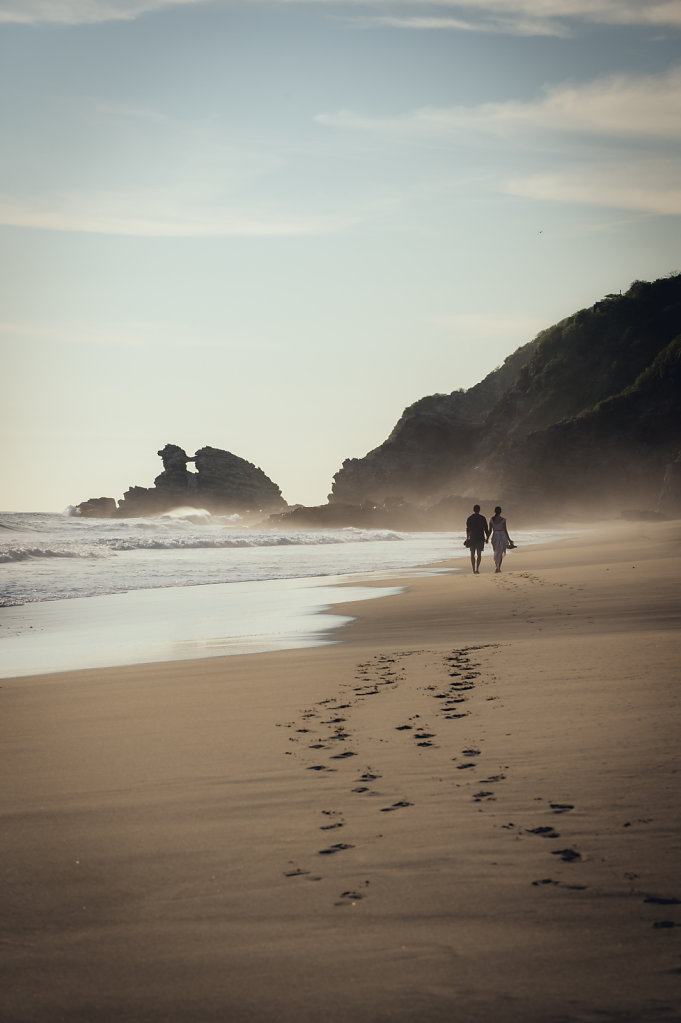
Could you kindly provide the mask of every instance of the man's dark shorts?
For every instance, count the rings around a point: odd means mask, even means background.
[[[482,538],[470,537],[470,546],[469,548],[471,552],[482,553],[484,549],[485,540]]]

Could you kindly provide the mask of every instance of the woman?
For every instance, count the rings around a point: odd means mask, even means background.
[[[501,572],[501,565],[506,549],[514,547],[514,544],[509,535],[507,530],[506,519],[501,515],[502,507],[496,506],[494,516],[490,519],[489,526],[489,530],[491,537],[496,574]]]

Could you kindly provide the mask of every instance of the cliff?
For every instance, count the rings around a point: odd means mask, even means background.
[[[336,474],[329,499],[331,503],[381,503],[402,499],[420,504],[430,504],[452,492],[452,484],[470,467],[471,455],[480,445],[487,416],[513,383],[538,343],[538,339],[523,346],[507,358],[504,363],[471,389],[424,397],[407,408],[385,442],[362,458],[347,459]]]
[[[424,398],[405,410],[388,440],[362,458],[348,459],[335,476],[330,502],[381,503],[388,496],[401,497],[425,509],[452,495],[488,493],[521,508],[561,509],[570,513],[614,512],[621,507],[656,508],[667,469],[681,448],[679,368],[681,336],[681,275],[674,275],[652,283],[635,282],[624,295],[611,295],[546,330],[511,355],[501,366],[472,389]],[[663,505],[668,509],[670,485],[668,481]]]

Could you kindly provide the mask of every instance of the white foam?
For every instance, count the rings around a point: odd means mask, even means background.
[[[450,541],[442,534],[424,534],[422,539],[388,530],[373,531],[354,529],[316,530],[245,529],[229,517],[212,516],[201,509],[178,509],[165,518],[121,520],[96,520],[53,515],[13,515],[0,518],[0,607],[32,602],[102,595],[135,590],[278,578],[312,577],[402,567],[436,561],[450,553]]]

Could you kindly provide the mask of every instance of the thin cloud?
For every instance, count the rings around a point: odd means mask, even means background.
[[[451,5],[460,6],[485,12],[493,12],[505,15],[522,15],[534,17],[583,20],[595,23],[628,25],[671,26],[681,27],[681,4],[676,0],[594,0],[466,0],[462,6],[453,0]],[[449,6],[449,0],[442,1]]]
[[[568,27],[556,21],[518,16],[510,19],[493,17],[489,20],[476,21],[447,17],[409,15],[401,16],[379,16],[360,18],[356,17],[352,19],[355,24],[359,23],[369,27],[391,27],[399,29],[426,31],[449,31],[526,36],[566,37],[572,33]]]
[[[96,114],[123,122],[128,121],[166,125],[171,123],[169,117],[152,108],[119,103],[94,103],[93,109]]]
[[[396,142],[412,144],[460,144],[464,135],[499,139],[503,145],[531,143],[535,152],[542,152],[555,163],[557,151],[562,150],[561,167],[538,174],[519,176],[494,186],[503,192],[535,200],[567,202],[630,210],[658,215],[680,215],[681,204],[681,67],[657,76],[610,76],[582,84],[565,84],[545,89],[533,102],[512,101],[468,107],[420,109],[392,119],[375,119],[346,111],[318,117],[321,124],[348,129],[388,133]],[[570,165],[565,165],[565,147],[558,144],[561,138],[571,140]]]
[[[156,13],[172,7],[186,6],[205,2],[205,0],[0,0],[0,24],[30,24],[47,23],[69,25],[93,24],[114,21],[132,21],[145,14]]]
[[[674,68],[665,74],[654,76],[609,76],[585,84],[563,84],[545,89],[537,99],[529,102],[510,101],[483,104],[476,107],[422,108],[400,117],[385,119],[371,118],[349,110],[318,115],[317,122],[329,126],[375,131],[381,130],[408,137],[455,136],[462,130],[505,135],[541,132],[595,135],[608,138],[681,140],[681,68]]]
[[[0,196],[0,225],[44,230],[145,237],[186,238],[305,236],[328,234],[345,230],[357,223],[359,218],[350,214],[290,214],[231,209],[218,204],[207,206],[193,204],[171,193],[164,195],[155,191],[140,193],[87,192],[77,193],[60,193],[28,199]]]
[[[678,0],[539,0],[373,0],[372,4],[364,0],[266,0],[271,3],[334,7],[334,13],[345,7],[349,12],[364,8],[374,13],[382,8],[389,12],[386,17],[369,18],[364,21],[406,29],[440,28],[487,32],[492,31],[520,35],[564,35],[568,30],[566,22],[587,22],[597,24],[648,26],[658,28],[681,28],[681,5]],[[130,21],[147,14],[159,13],[170,8],[208,3],[264,2],[261,0],[0,0],[0,24],[31,24],[48,23],[68,25],[94,24],[110,21]],[[417,13],[425,7],[457,11],[454,18],[422,18]],[[403,17],[394,14],[398,7],[410,13]],[[471,20],[470,15],[481,15],[482,21]]]
[[[503,190],[510,194],[536,200],[626,209],[642,213],[665,216],[681,216],[681,161],[668,160],[663,162],[645,160],[624,163],[605,163],[587,167],[573,168],[513,180],[506,183]]]

